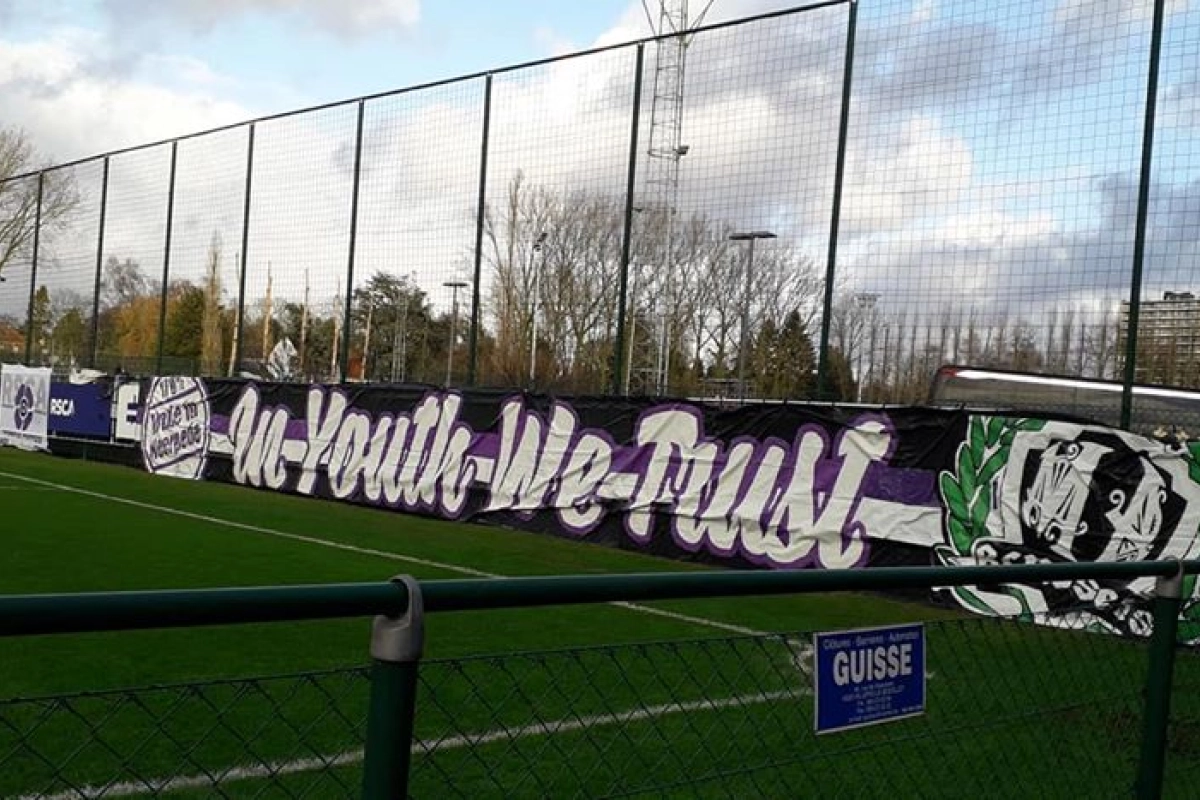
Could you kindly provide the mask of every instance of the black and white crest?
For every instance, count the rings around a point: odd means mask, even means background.
[[[1194,558],[1197,551],[1197,532],[1200,527],[1200,487],[1190,476],[1186,460],[1166,444],[1117,429],[1048,420],[1036,429],[1014,428],[1004,464],[980,490],[989,493],[989,510],[981,526],[975,526],[969,548],[948,543],[937,551],[941,562],[950,564],[1101,562]],[[1051,625],[1096,627],[1114,632],[1146,635],[1150,624],[1148,605],[1155,579],[1144,577],[1128,581],[1078,581],[1044,585],[1020,584],[966,588],[952,594],[967,607],[1006,616],[1032,617]]]

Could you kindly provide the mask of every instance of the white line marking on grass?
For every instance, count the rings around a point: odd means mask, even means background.
[[[770,634],[766,632],[747,627],[657,608],[627,601],[611,601],[608,605],[624,608],[637,612],[695,624],[742,635],[753,636],[765,636]]]
[[[803,686],[794,690],[783,690],[711,700],[667,703],[629,711],[583,717],[574,717],[513,728],[453,736],[429,741],[420,740],[414,743],[413,752],[416,756],[433,754],[439,751],[481,746],[497,742],[568,733],[599,727],[639,722],[681,713],[717,711],[784,700],[794,700],[811,694],[811,690]],[[212,770],[203,774],[84,786],[51,795],[29,794],[20,796],[16,800],[71,800],[137,796],[215,787],[238,781],[272,778],[357,765],[363,761],[363,751],[353,750],[326,757],[310,757],[283,762],[279,761],[233,767],[225,770]]]
[[[424,566],[473,577],[488,578],[502,578],[507,576],[462,566],[386,551],[352,545],[305,535],[292,533],[146,502],[16,474],[0,471],[0,477],[24,481],[46,489],[63,491],[203,522],[343,551]],[[769,633],[751,628],[623,601],[613,601],[610,605],[645,614],[657,616],[742,635],[763,636]]]
[[[448,564],[393,552],[361,547],[299,534],[290,533],[273,529],[117,496],[63,484],[58,484],[26,476],[0,472],[0,476],[26,481],[49,488],[194,520],[339,550],[411,563],[477,577],[491,578],[500,576],[466,567]]]
[[[13,800],[96,800],[100,798],[157,795],[171,792],[210,788],[237,781],[280,777],[296,774],[356,765],[363,761],[362,751],[339,754],[328,758],[312,757],[286,762],[269,762],[251,766],[235,767],[222,771],[214,771],[198,775],[182,776],[167,778],[150,778],[143,781],[129,781],[99,785],[87,785],[52,794],[26,794],[18,796]]]
[[[414,749],[419,753],[432,753],[441,750],[484,745],[498,741],[574,732],[596,727],[645,721],[674,714],[721,710],[797,698],[810,695],[811,690],[803,686],[795,690],[781,690],[726,698],[667,703],[628,711],[584,717],[574,717],[548,722],[538,722],[530,725],[475,734],[467,734],[440,739],[430,743],[418,741]]]

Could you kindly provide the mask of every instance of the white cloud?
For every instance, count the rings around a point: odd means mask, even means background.
[[[4,109],[3,125],[25,129],[43,161],[61,163],[231,123],[253,116],[252,110],[228,99],[239,83],[197,60],[151,54],[144,57],[145,70],[106,69],[114,57],[106,35],[77,28],[58,28],[35,40],[17,41],[0,37],[0,108]],[[153,275],[161,261],[166,204],[169,148],[160,147],[112,157],[105,254],[137,260]],[[97,160],[71,170],[82,203],[65,228],[44,240],[39,278],[54,294],[75,292],[86,300],[91,296],[95,265],[101,167]],[[196,149],[180,148],[181,170],[192,169],[211,180],[202,163],[189,157]],[[21,298],[6,296],[0,313],[13,313]]]
[[[250,116],[249,110],[220,96],[213,88],[228,86],[229,81],[221,79],[201,62],[188,61],[177,73],[177,89],[140,79],[107,77],[93,68],[107,53],[103,38],[87,30],[60,30],[41,41],[17,42],[0,39],[0,104],[5,110],[5,122],[27,129],[39,151],[56,161],[77,159],[112,149],[134,145],[228,123]]]
[[[199,29],[209,29],[242,16],[256,13],[297,17],[321,29],[343,36],[374,34],[389,30],[400,31],[413,29],[420,22],[420,0],[170,0],[103,0],[103,6],[111,17],[124,25],[141,24],[155,20],[180,23]]]
[[[914,3],[910,18],[912,23],[917,24],[922,24],[927,23],[935,18],[938,12],[938,5],[937,0],[918,0]]]
[[[535,28],[533,34],[534,41],[545,56],[560,56],[580,49],[578,45],[549,26],[542,25]]]
[[[1070,126],[981,134],[973,110],[988,103],[1013,103],[1021,87],[1004,87],[997,64],[1011,64],[1016,81],[1038,82],[1020,69],[1044,55],[1063,60],[1040,34],[1015,43],[1000,26],[980,24],[946,6],[897,32],[861,25],[838,264],[847,280],[924,312],[944,304],[1033,313],[1039,304],[1102,303],[1124,292],[1130,227],[1129,188],[1095,180],[1085,146],[1071,156],[1077,163],[1034,164],[1038,143],[1070,135]],[[812,248],[822,262],[829,219],[840,100],[844,10],[834,9],[697,37],[690,52],[682,139],[692,148],[682,163],[680,205],[736,226],[763,226]],[[412,272],[443,306],[449,296],[439,285],[466,261],[474,244],[474,213],[482,106],[482,80],[368,103],[356,274]],[[76,30],[38,43],[0,43],[0,106],[63,159],[248,118],[252,111],[229,101],[239,82],[194,59],[150,55],[148,72],[172,76],[171,87],[144,79],[99,77],[88,65],[107,56],[103,42]],[[532,185],[620,194],[626,177],[633,52],[629,49],[495,77],[488,199],[497,204],[518,168]],[[258,131],[248,286],[252,297],[264,291],[266,261],[273,264],[275,297],[299,295],[308,268],[314,291],[330,302],[345,277],[352,108],[327,115],[263,123]],[[209,236],[220,229],[226,246],[227,288],[233,286],[233,253],[239,251],[245,132],[239,131],[181,146],[181,205],[177,208],[176,273],[198,277]],[[417,3],[342,4],[353,12],[340,21],[321,21],[336,5],[312,0],[286,7],[316,23],[351,33],[369,19],[416,24]],[[185,2],[146,12],[206,26],[237,13],[284,12],[283,0]],[[1082,35],[1067,55],[1082,62],[1126,41],[1115,27]],[[624,41],[646,34],[644,12],[635,3],[596,44]],[[111,248],[138,253],[138,228],[131,223],[109,233]],[[651,88],[644,87],[639,176],[645,180]],[[1196,230],[1200,213],[1187,204],[1187,219],[1162,221],[1173,230]],[[1190,114],[1200,90],[1167,97]],[[1083,24],[1079,10],[1063,6],[1058,25]],[[1177,209],[1200,191],[1191,185],[1169,199]],[[1177,246],[1178,276],[1197,250]],[[1122,4],[1108,4],[1123,26],[1133,24]],[[562,47],[551,31],[542,32],[543,47]],[[761,11],[766,4],[745,1],[738,10]],[[875,54],[891,66],[871,74]],[[148,222],[144,238],[157,242],[160,235]],[[646,48],[648,78],[655,48]]]
[[[1154,3],[1130,3],[1123,0],[1061,0],[1054,12],[1055,22],[1068,29],[1077,28],[1091,29],[1107,23],[1111,25],[1115,19],[1123,24],[1146,24],[1153,18]],[[1190,5],[1189,0],[1166,0],[1164,11],[1167,16],[1186,12]]]

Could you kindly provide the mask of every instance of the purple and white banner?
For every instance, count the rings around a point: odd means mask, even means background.
[[[47,449],[51,372],[50,368],[32,368],[4,363],[0,368],[0,445],[6,445],[27,449]]]
[[[161,377],[143,386],[141,446],[146,469],[157,474],[222,481],[457,520],[486,521],[673,557],[758,568],[844,568],[882,565],[1016,563],[1196,557],[1200,522],[1200,471],[1193,451],[1077,420],[992,417],[928,408],[865,409],[781,404],[726,410],[697,404],[616,398],[559,398],[480,391],[457,393],[411,387],[297,385]],[[1059,615],[1062,623],[1135,633],[1148,624],[1149,608],[1130,600],[1149,596],[1149,583],[1138,581],[1044,587],[972,587],[948,593],[966,608],[1009,614]]]

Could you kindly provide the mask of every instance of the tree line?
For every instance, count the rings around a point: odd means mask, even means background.
[[[728,222],[701,214],[635,206],[629,233],[624,330],[618,330],[621,280],[626,244],[624,198],[582,189],[563,191],[532,183],[518,171],[498,201],[487,204],[483,221],[483,291],[474,357],[467,352],[471,296],[464,291],[459,309],[436,307],[412,275],[381,268],[350,290],[348,318],[345,294],[313,300],[305,276],[303,296],[274,296],[270,272],[265,296],[245,299],[239,331],[237,287],[222,285],[229,255],[214,231],[199,278],[172,278],[165,287],[135,260],[111,255],[102,263],[99,297],[38,285],[26,320],[0,317],[0,346],[28,341],[34,361],[59,364],[95,364],[101,368],[219,375],[264,374],[274,346],[285,340],[293,349],[288,378],[331,381],[343,374],[357,380],[462,384],[473,359],[478,385],[568,392],[620,391],[632,394],[814,398],[825,278],[809,254],[782,239],[762,244],[752,259]],[[1089,316],[1069,307],[1044,313],[1035,321],[980,306],[906,309],[877,296],[836,285],[829,314],[828,399],[916,403],[926,398],[931,376],[943,362],[1114,379],[1120,372],[1124,348],[1120,315],[1112,308]],[[0,278],[31,255],[37,221],[45,254],[80,202],[68,173],[47,172],[43,179],[4,180],[37,168],[35,153],[22,134],[0,130]],[[1140,381],[1200,386],[1196,350],[1143,333],[1138,350]],[[300,267],[279,265],[293,287]]]
[[[198,280],[175,278],[164,287],[134,260],[108,257],[102,267],[95,332],[96,364],[98,368],[148,374],[159,367],[160,331],[163,372],[217,376],[251,374],[268,377],[267,360],[277,344],[286,340],[294,349],[288,379],[336,382],[341,370],[344,298],[338,297],[311,303],[307,290],[303,299],[273,298],[271,293],[246,301],[242,316],[242,331],[238,331],[236,287],[226,287],[222,281],[226,257],[220,235],[214,233],[206,255],[204,275]],[[381,271],[353,292],[349,374],[356,379],[432,382],[448,335],[447,322],[434,314],[425,293],[404,279]],[[42,284],[34,293],[32,311],[23,332],[32,338],[32,354],[36,362],[72,366],[90,365],[93,346],[92,299],[71,288],[51,292]]]

